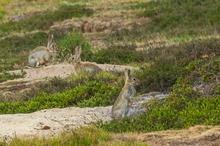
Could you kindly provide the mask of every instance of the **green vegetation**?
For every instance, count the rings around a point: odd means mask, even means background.
[[[169,91],[169,90],[175,83],[178,78],[185,75],[190,74],[191,70],[187,70],[186,67],[189,63],[202,58],[203,55],[209,55],[209,58],[211,54],[214,52],[216,57],[220,55],[219,45],[220,45],[219,41],[220,41],[219,39],[209,39],[205,40],[199,40],[192,42],[166,47],[157,48],[149,50],[145,55],[145,61],[149,63],[150,65],[146,66],[142,66],[142,70],[138,75],[137,73],[138,78],[140,78],[142,82],[141,84],[140,91],[144,93],[152,91]],[[191,80],[193,81],[195,77],[196,76],[192,76]],[[198,78],[202,77],[200,73],[197,77]],[[214,74],[218,75],[216,72]],[[204,70],[208,71],[208,69]]]
[[[54,23],[55,22],[61,21],[74,17],[78,17],[89,16],[93,14],[92,10],[88,9],[87,9],[82,5],[61,5],[59,9],[53,12],[50,11],[46,12],[42,12],[42,14],[38,14],[31,16],[19,21],[11,21],[4,23],[0,24],[1,31],[0,32],[1,36],[6,35],[7,35],[12,32],[24,32],[38,30],[45,30],[47,31]]]
[[[1,75],[0,73],[0,83],[8,80],[13,80],[14,79],[23,77],[23,75],[19,75],[6,73],[2,73]]]
[[[114,141],[116,140],[113,136],[113,134],[107,132],[93,127],[83,127],[85,128],[80,128],[73,131],[68,132],[60,134],[58,137],[50,138],[44,139],[46,138],[39,138],[23,139],[15,138],[9,143],[4,142],[0,143],[0,145],[5,146],[7,145],[12,146],[18,146],[16,145],[23,146],[27,146],[31,145],[34,146],[38,146],[53,145],[58,146],[62,145],[69,146],[90,146],[94,145],[99,146],[107,145],[116,146],[118,145],[123,146],[139,146],[143,145],[145,146],[147,145],[142,142],[138,142],[131,139],[132,140],[128,139],[126,141],[118,139],[117,138],[117,142]]]
[[[6,13],[6,11],[5,10],[0,8],[0,20],[3,19],[3,18]]]
[[[0,5],[0,20],[2,20],[6,14],[7,13],[4,7],[7,5],[8,1],[4,0],[1,0]]]
[[[100,50],[95,53],[95,55],[91,56],[90,60],[98,63],[102,63],[119,64],[127,64],[138,63],[142,63],[145,59],[145,54],[142,53],[144,52],[136,52],[135,50],[135,46],[133,45],[127,45],[126,43],[122,45],[111,45],[106,48],[107,49]]]
[[[200,0],[202,1],[196,0],[195,1],[189,0],[184,1],[166,0],[166,1],[162,0],[158,0],[156,1],[152,1],[148,3],[139,6],[146,9],[145,10],[142,14],[139,15],[152,18],[152,24],[150,28],[153,31],[160,31],[161,33],[161,30],[167,32],[171,31],[174,32],[177,28],[179,33],[171,34],[175,36],[178,35],[182,35],[182,33],[186,34],[186,32],[189,34],[196,34],[196,32],[202,31],[201,28],[205,28],[206,31],[210,29],[216,28],[220,23],[219,18],[220,20],[220,16],[218,15],[219,11],[220,2],[214,1]],[[183,29],[178,29],[181,28]]]
[[[148,24],[136,27],[136,26],[131,30],[125,30],[121,33],[116,35],[115,34],[111,35],[109,39],[117,40],[130,41],[142,40],[143,41],[153,40],[155,39],[162,38],[161,42],[165,38],[169,40],[175,39],[175,41],[186,42],[190,41],[198,37],[203,36],[212,35],[216,32],[219,32],[220,17],[219,14],[220,1],[210,0],[184,0],[180,1],[170,0],[152,0],[152,1],[140,3],[131,7],[135,10],[143,9],[138,15],[140,17],[145,17],[151,20]]]
[[[59,58],[63,60],[67,59],[68,58],[70,54],[74,54],[75,53],[75,49],[77,46],[81,46],[83,50],[83,52],[81,56],[84,60],[85,57],[87,61],[88,60],[92,54],[91,50],[92,48],[91,44],[85,39],[81,33],[69,33],[65,35],[63,39],[58,42],[59,48]]]
[[[116,84],[115,79],[118,79],[113,74],[109,73],[102,72],[102,73],[95,75],[86,75],[82,74],[76,77],[74,76],[67,81],[62,80],[58,78],[51,80],[48,84],[44,85],[38,85],[38,88],[34,88],[26,93],[19,96],[18,94],[16,100],[12,97],[8,97],[0,103],[0,114],[24,113],[28,113],[43,109],[56,108],[61,108],[73,106],[86,107],[103,106],[112,105],[115,99],[119,93],[120,89]]]

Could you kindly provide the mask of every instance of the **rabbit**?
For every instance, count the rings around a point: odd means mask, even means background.
[[[124,118],[125,116],[129,117],[130,115],[130,110],[132,103],[133,98],[136,92],[135,87],[137,85],[140,83],[139,79],[136,78],[131,76],[130,73],[130,69],[125,68],[125,72],[124,70],[126,78],[124,86],[121,91],[119,95],[114,103],[112,107],[112,117],[117,120],[118,119]]]
[[[77,46],[75,49],[75,55],[71,55],[68,60],[69,63],[74,63],[74,65],[75,73],[78,74],[83,72],[92,73],[97,73],[103,70],[96,65],[92,63],[86,62],[82,62],[81,59],[80,55],[82,51],[81,47]]]
[[[46,65],[50,62],[53,62],[58,50],[58,48],[56,42],[55,44],[53,39],[54,39],[53,35],[49,35],[48,38],[48,42],[47,47],[44,46],[40,46],[36,48],[32,51],[30,53],[28,57],[28,66],[26,67],[30,68],[37,67],[41,65]]]

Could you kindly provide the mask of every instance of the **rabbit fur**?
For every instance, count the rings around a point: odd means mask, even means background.
[[[125,117],[125,116],[129,117],[130,115],[130,109],[132,104],[133,98],[136,92],[135,87],[135,86],[139,84],[140,81],[136,78],[131,76],[130,71],[131,70],[126,68],[125,70],[125,74],[126,78],[124,86],[121,91],[119,95],[113,105],[112,110],[112,117],[115,119],[120,119]]]
[[[81,47],[77,46],[75,49],[75,55],[71,55],[68,60],[69,63],[73,63],[74,65],[75,73],[78,74],[83,72],[92,73],[97,73],[103,70],[96,65],[92,63],[87,62],[83,62],[82,63],[81,58],[80,56],[82,51]]]
[[[31,51],[28,57],[28,68],[37,67],[41,65],[47,65],[49,63],[53,62],[57,52],[58,51],[57,46],[53,39],[54,39],[53,35],[49,35],[48,40],[47,47],[43,46],[36,47],[35,49]]]

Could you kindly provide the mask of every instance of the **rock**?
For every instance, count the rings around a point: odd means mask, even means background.
[[[131,114],[131,115],[135,115],[140,114],[140,113],[145,111],[147,109],[141,105],[143,105],[143,104],[148,102],[149,100],[154,99],[155,99],[155,98],[160,100],[165,98],[169,95],[167,94],[166,94],[159,92],[148,92],[150,93],[143,94],[139,96],[134,99],[135,100],[132,105]]]

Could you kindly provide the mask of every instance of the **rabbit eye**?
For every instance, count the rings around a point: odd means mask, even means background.
[[[133,77],[133,81],[136,81],[135,77],[134,79]]]

